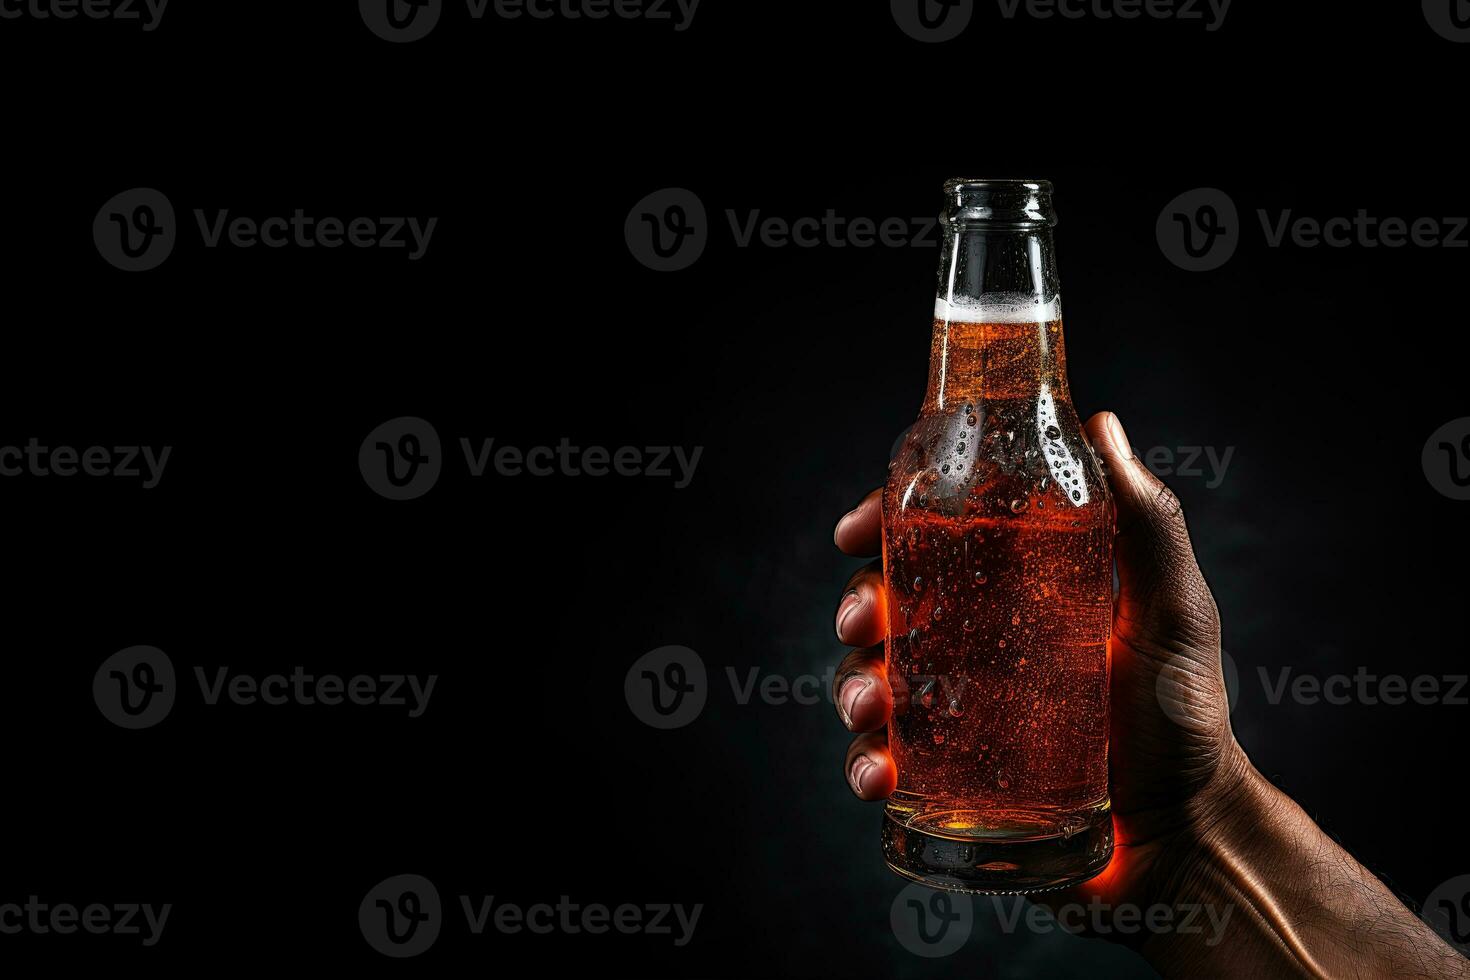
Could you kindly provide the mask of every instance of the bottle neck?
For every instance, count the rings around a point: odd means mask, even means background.
[[[954,411],[976,401],[1013,400],[1069,400],[1057,269],[1050,225],[1021,226],[967,221],[950,214],[947,218],[935,313],[926,411]]]

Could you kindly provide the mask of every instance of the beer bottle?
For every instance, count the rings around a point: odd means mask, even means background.
[[[1045,181],[949,180],[927,388],[918,419],[892,462],[883,497],[883,564],[889,607],[885,660],[896,698],[888,739],[898,770],[898,787],[886,805],[882,839],[886,862],[899,874],[940,888],[991,893],[1046,890],[1086,879],[1104,868],[1113,850],[1107,771],[1108,694],[1114,510],[1101,470],[1087,443],[1069,394],[1053,228],[1052,187]]]

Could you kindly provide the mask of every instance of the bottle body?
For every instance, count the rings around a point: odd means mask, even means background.
[[[1112,842],[1107,786],[1108,644],[1111,625],[1113,506],[1070,399],[1050,225],[1045,216],[1018,223],[957,216],[959,195],[952,195],[933,331],[929,382],[920,415],[892,463],[883,501],[883,562],[889,608],[885,655],[896,701],[888,736],[900,779],[885,812],[884,854],[895,871],[940,887],[986,892],[1022,892],[1062,886],[1091,876],[1107,864]],[[1049,193],[1035,213],[1049,217]]]

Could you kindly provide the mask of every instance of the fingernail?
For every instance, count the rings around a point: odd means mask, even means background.
[[[868,772],[877,767],[878,763],[865,755],[859,755],[854,761],[849,772],[849,781],[854,791],[861,796],[863,792],[862,781]]]
[[[833,534],[834,545],[840,533],[841,528],[844,524],[855,512],[857,508],[853,508],[840,518],[834,527]]]
[[[844,682],[839,691],[839,709],[846,727],[852,729],[852,713],[859,698],[871,685],[872,680],[870,676],[864,675],[855,675],[850,679]]]
[[[845,620],[861,602],[861,597],[856,589],[850,589],[843,597],[837,610],[836,631],[838,639],[845,642],[844,629]]]
[[[1124,459],[1133,459],[1133,452],[1125,431],[1117,415],[1109,413],[1108,427],[1113,439],[1122,449]]]

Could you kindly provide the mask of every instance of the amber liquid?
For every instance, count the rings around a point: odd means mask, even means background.
[[[900,780],[887,812],[901,827],[962,840],[1043,840],[1097,827],[1107,816],[1108,643],[1111,625],[1113,509],[1067,393],[1059,323],[937,323],[929,391],[920,418],[892,466],[884,498],[884,566],[888,600],[887,665],[896,701],[888,733]],[[1111,847],[1110,827],[1098,830],[1098,847]],[[1004,868],[1025,877],[1025,867]]]

